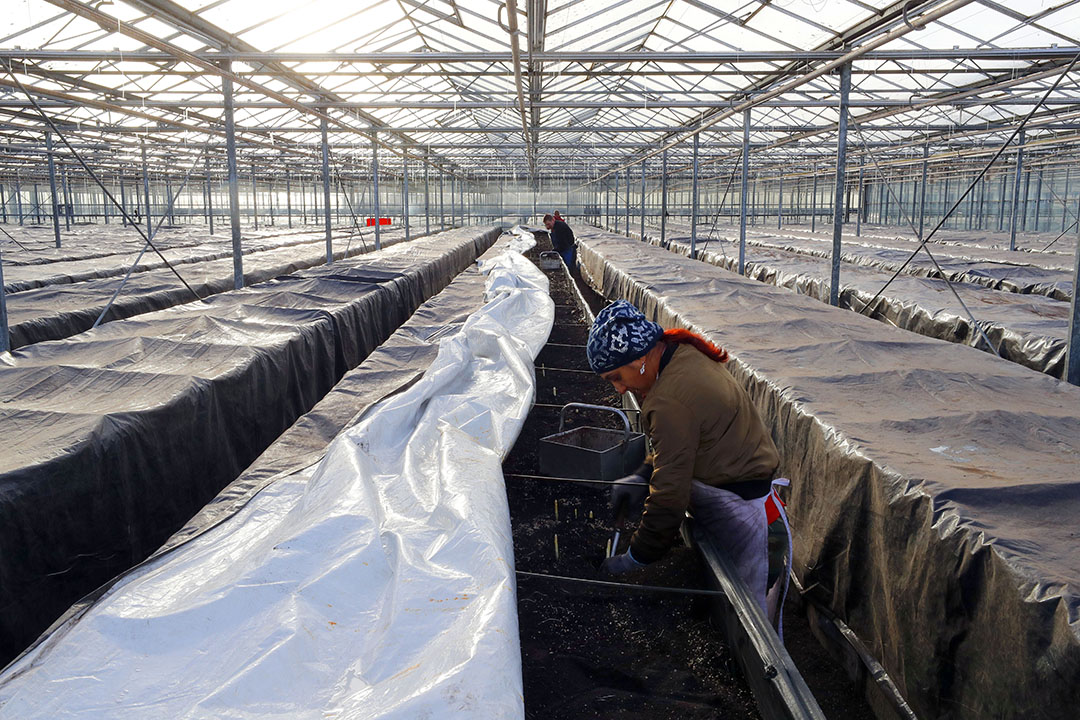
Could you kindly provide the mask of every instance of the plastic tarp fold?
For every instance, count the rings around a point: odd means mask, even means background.
[[[444,287],[494,241],[499,231],[489,228],[450,231],[343,262],[316,267],[249,288],[103,326],[66,340],[37,344],[0,358],[0,543],[0,662],[14,657],[75,601],[152,552],[238,474],[410,316],[419,305]]]
[[[992,290],[980,285],[955,282],[954,287],[971,309],[983,331],[1003,358],[1058,378],[1064,373],[1070,307],[1067,303],[1037,294],[1019,294]],[[959,342],[993,353],[949,290],[944,279],[902,275],[892,280],[885,294],[878,297],[871,312],[866,314],[903,329],[952,342]],[[746,259],[746,276],[828,302],[830,294],[830,266],[828,258],[760,247],[755,247]],[[839,307],[862,311],[891,277],[889,273],[862,266],[845,264],[841,267]],[[737,252],[721,246],[727,240],[698,242],[698,258],[704,261],[733,271],[737,269]],[[647,233],[646,241],[689,256],[690,238],[678,228],[662,244],[658,238]]]
[[[635,240],[584,230],[577,232],[580,261],[605,297],[629,299],[662,324],[696,329],[733,353],[729,368],[747,388],[770,426],[782,458],[781,474],[792,479],[788,509],[794,533],[795,569],[811,597],[844,620],[883,664],[920,718],[1075,718],[1080,699],[1080,553],[1076,552],[1076,519],[1080,514],[1080,389],[973,349],[914,334]]]
[[[438,343],[438,353],[420,379],[375,404],[332,442],[321,461],[297,471],[279,473],[230,512],[121,577],[100,599],[70,618],[0,676],[0,716],[26,718],[148,717],[295,718],[521,718],[523,707],[511,531],[500,465],[526,418],[535,392],[533,359],[545,343],[555,316],[544,275],[516,252],[504,252],[480,264],[487,277],[484,305]]]

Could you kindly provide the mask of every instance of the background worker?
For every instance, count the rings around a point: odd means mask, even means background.
[[[546,214],[543,219],[544,224],[550,234],[553,248],[560,253],[567,267],[573,270],[576,266],[576,241],[572,230],[566,223],[550,214]]]
[[[660,559],[674,542],[688,509],[697,526],[728,551],[752,595],[778,628],[790,561],[790,535],[783,506],[773,487],[779,460],[777,449],[753,402],[725,366],[729,354],[702,337],[683,329],[665,331],[626,301],[616,301],[598,314],[588,337],[587,354],[590,367],[621,394],[630,391],[641,403],[642,428],[651,439],[652,453],[638,472],[617,482],[612,491],[612,504],[633,503],[633,496],[644,497],[644,510],[627,552],[604,560],[603,569],[614,575],[634,570]],[[787,557],[770,577],[769,556],[770,525],[774,523]]]

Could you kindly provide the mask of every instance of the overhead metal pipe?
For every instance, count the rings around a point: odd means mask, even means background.
[[[522,126],[523,139],[527,146],[526,155],[530,175],[535,174],[535,152],[532,146],[532,135],[529,129],[529,124],[524,95],[524,88],[522,80],[520,50],[517,39],[519,35],[516,0],[504,0],[507,13],[507,25],[510,36],[511,55],[509,59],[513,66],[517,103]],[[530,49],[530,58],[532,53]]]
[[[532,53],[534,62],[553,63],[604,64],[639,63],[685,65],[754,64],[769,62],[808,62],[845,60],[851,53],[845,50],[663,51],[543,51]],[[513,52],[460,51],[376,52],[305,52],[283,51],[269,52],[236,50],[232,51],[201,51],[188,54],[204,62],[238,61],[246,63],[287,62],[359,63],[415,66],[472,63],[494,64],[513,62]],[[1052,46],[933,49],[913,46],[909,48],[866,51],[859,56],[866,61],[901,60],[1041,60],[1068,59],[1076,54],[1076,48]],[[123,61],[169,63],[171,55],[161,51],[143,50],[134,51],[68,50],[6,48],[0,51],[0,59],[45,61],[56,60],[99,63]],[[933,17],[921,16],[911,20],[915,30],[957,8],[951,7],[945,12],[935,12]],[[513,33],[518,33],[515,13],[514,20],[507,23]],[[264,74],[257,67],[251,74]],[[65,4],[53,3],[70,10]],[[101,13],[102,18],[113,19]]]
[[[838,306],[840,278],[841,245],[842,239],[845,182],[846,178],[846,155],[848,112],[848,102],[851,84],[851,64],[844,64],[840,70],[840,86],[839,129],[837,143],[837,159],[833,203],[833,237],[830,290],[830,305]]]

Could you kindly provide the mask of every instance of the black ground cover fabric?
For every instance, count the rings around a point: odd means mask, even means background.
[[[164,261],[149,247],[139,260],[144,241],[133,229],[122,230],[116,226],[111,229],[97,228],[94,234],[79,240],[80,247],[54,248],[56,255],[49,263],[17,264],[18,260],[26,258],[37,260],[36,253],[5,248],[4,288],[7,293],[19,293],[36,288],[122,276],[134,265],[134,274],[167,267]],[[155,238],[154,244],[174,267],[232,257],[231,239],[226,232],[212,237],[204,232],[186,233],[184,238]],[[242,241],[242,252],[246,255],[282,247],[324,243],[322,232],[309,231],[303,232],[280,232],[246,233]],[[347,243],[349,239],[338,230],[334,246]],[[367,243],[372,244],[373,233],[363,233]]]
[[[982,285],[992,289],[1024,294],[1042,294],[1057,300],[1069,301],[1073,293],[1071,271],[1074,256],[1063,253],[1016,252],[990,246],[972,247],[957,241],[946,243],[931,241],[928,246],[941,265],[941,273],[924,252],[919,252],[903,269],[906,274]],[[877,269],[891,274],[900,269],[920,243],[908,237],[857,237],[850,233],[844,233],[841,257],[845,263]],[[794,228],[775,230],[749,228],[747,235],[748,247],[780,250],[824,258],[832,258],[832,238]],[[700,223],[699,236],[710,234],[738,247],[739,228],[715,227],[710,223]],[[636,226],[632,224],[632,232],[636,235]]]
[[[703,333],[732,352],[731,370],[747,387],[769,424],[782,456],[781,472],[792,479],[789,508],[795,537],[795,571],[810,594],[846,622],[890,673],[920,718],[1074,718],[1080,703],[1080,553],[1076,552],[1080,489],[1080,389],[963,346],[896,330],[873,320],[642,243],[598,232],[579,231],[579,258],[607,297],[628,299],[666,326],[684,326]]]
[[[1070,304],[1039,294],[1021,294],[992,290],[981,285],[957,282],[953,284],[1002,358],[1059,378],[1064,374]],[[949,290],[945,279],[900,275],[874,303],[873,310],[865,314],[903,329],[992,352]],[[831,267],[829,258],[755,246],[748,254],[745,273],[748,277],[799,292],[824,302],[829,300]],[[862,311],[891,277],[891,273],[846,263],[841,266],[839,307]],[[704,261],[732,271],[737,269],[737,247],[726,240],[698,241],[698,256]],[[690,238],[680,227],[672,229],[663,243],[647,232],[646,240],[684,255],[689,255]]]
[[[451,231],[329,266],[321,266],[238,291],[107,325],[70,340],[42,343],[11,354],[0,367],[0,548],[0,660],[10,660],[77,599],[151,553],[240,472],[409,317],[416,307],[444,287],[496,239],[496,228]]]
[[[68,337],[91,328],[123,281],[123,275],[70,283],[52,284],[8,296],[9,328],[12,348]],[[193,295],[168,268],[160,268],[132,274],[102,322],[126,318],[192,301]],[[325,241],[321,239],[249,253],[243,259],[245,287],[325,263]],[[233,262],[230,254],[220,258],[176,266],[185,281],[203,298],[234,289]],[[337,261],[372,251],[374,246],[370,238],[365,242],[335,241],[334,257]],[[386,248],[405,240],[403,231],[393,230],[383,235],[381,245]]]

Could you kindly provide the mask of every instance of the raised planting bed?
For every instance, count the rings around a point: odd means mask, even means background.
[[[759,718],[753,697],[720,635],[712,626],[708,598],[519,575],[518,602],[526,717],[549,720],[561,718]],[[587,370],[584,351],[587,323],[565,270],[548,271],[557,319],[549,343],[537,357],[537,402],[504,466],[512,522],[516,569],[522,572],[600,580],[597,570],[615,528],[607,500],[607,487],[524,477],[537,475],[537,441],[558,430],[559,406],[572,401],[619,407],[620,399],[611,387]],[[704,569],[694,549],[680,545],[652,567],[618,580],[656,586],[706,588]],[[567,416],[567,427],[583,424],[615,428],[615,418],[599,414]],[[625,551],[632,529],[629,524],[622,532],[619,549]]]

